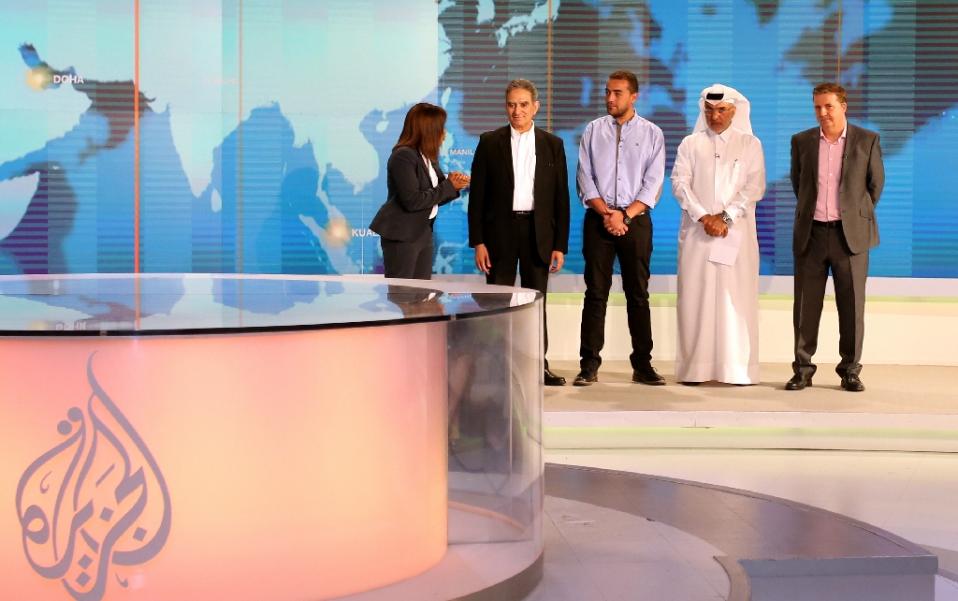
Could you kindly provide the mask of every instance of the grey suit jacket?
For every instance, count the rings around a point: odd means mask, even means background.
[[[879,244],[879,238],[875,210],[884,185],[884,170],[878,133],[848,123],[839,190],[839,200],[842,228],[850,251],[855,255],[864,252]],[[791,164],[790,179],[797,200],[794,226],[793,251],[796,256],[804,253],[809,242],[818,193],[818,172],[820,128],[816,127],[796,134],[791,138]]]

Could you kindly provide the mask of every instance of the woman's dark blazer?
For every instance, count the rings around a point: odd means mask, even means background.
[[[433,206],[445,204],[458,197],[459,193],[434,161],[433,165],[439,180],[438,186],[433,187],[427,168],[419,152],[409,147],[397,147],[392,153],[387,164],[387,199],[370,224],[370,229],[385,239],[403,242],[410,242],[418,239],[430,225],[429,215]]]

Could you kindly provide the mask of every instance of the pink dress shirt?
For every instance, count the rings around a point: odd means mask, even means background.
[[[839,199],[839,189],[842,171],[842,165],[846,141],[847,124],[839,138],[834,144],[826,138],[824,133],[820,131],[818,166],[818,194],[813,220],[822,222],[835,221],[841,218]]]

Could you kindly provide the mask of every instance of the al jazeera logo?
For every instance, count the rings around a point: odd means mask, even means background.
[[[164,547],[171,528],[171,511],[169,491],[157,464],[145,443],[97,380],[92,354],[86,366],[90,392],[84,409],[72,406],[57,427],[61,441],[34,461],[21,476],[16,493],[16,507],[21,527],[24,552],[31,567],[43,578],[60,580],[68,593],[77,601],[101,601],[111,587],[129,587],[124,570],[148,562]]]

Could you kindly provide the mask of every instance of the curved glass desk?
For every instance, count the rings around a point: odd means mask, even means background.
[[[0,496],[17,501],[0,519],[1,598],[38,601],[78,599],[190,600],[415,599],[419,591],[452,599],[498,591],[497,598],[511,598],[535,585],[541,561],[542,458],[541,454],[542,344],[541,297],[535,292],[513,288],[363,277],[173,275],[0,276]],[[494,543],[497,567],[467,566],[472,578],[456,573],[456,566],[489,560],[482,547]]]

